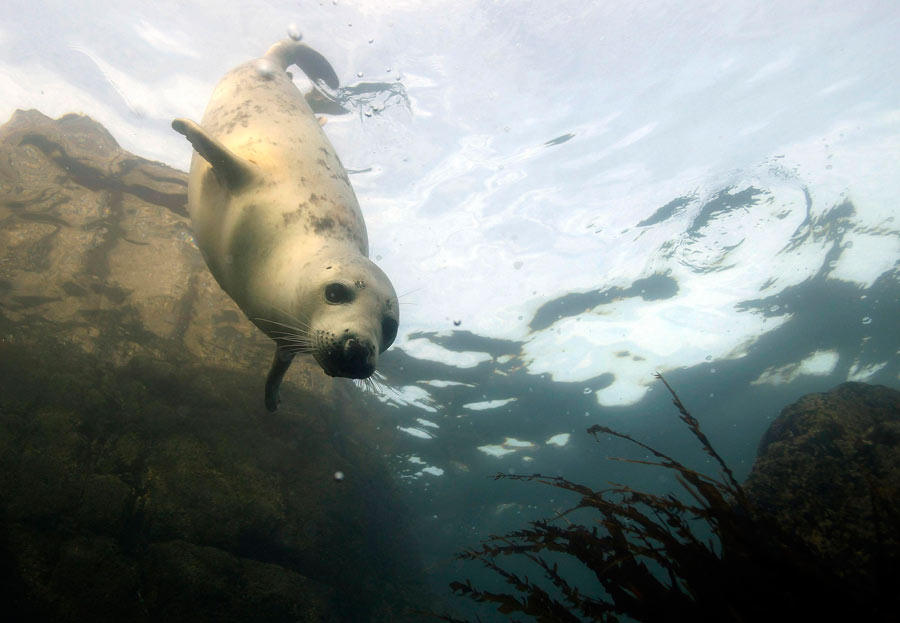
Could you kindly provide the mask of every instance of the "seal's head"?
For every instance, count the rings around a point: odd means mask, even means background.
[[[374,372],[380,355],[393,343],[398,330],[399,316],[397,296],[387,276],[370,260],[360,255],[351,255],[330,259],[321,266],[315,279],[304,282],[299,299],[307,302],[304,317],[308,318],[310,347],[315,360],[328,375],[358,379],[369,378]]]

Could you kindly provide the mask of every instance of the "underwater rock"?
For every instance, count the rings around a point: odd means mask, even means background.
[[[761,439],[755,464],[743,487],[754,506],[775,517],[782,526],[802,539],[844,578],[864,585],[879,586],[879,582],[890,581],[895,585],[900,569],[900,535],[897,531],[900,519],[900,392],[886,387],[848,381],[825,393],[809,394],[784,409]]]
[[[36,111],[17,111],[0,132],[0,595],[5,620],[108,621],[397,621],[419,594],[421,568],[392,481],[371,437],[376,434],[371,415],[313,363],[297,361],[285,383],[283,409],[269,415],[260,400],[272,348],[212,279],[193,241],[186,211],[186,174],[124,152],[106,130],[88,117],[69,114],[55,121]]]

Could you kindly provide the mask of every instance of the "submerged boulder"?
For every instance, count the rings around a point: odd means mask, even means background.
[[[285,382],[282,409],[271,415],[263,407],[263,384],[273,348],[214,282],[193,242],[186,210],[186,174],[124,152],[108,132],[90,118],[71,114],[54,121],[36,111],[19,111],[0,130],[0,531],[0,587],[7,613],[19,613],[21,620],[96,621],[394,621],[418,598],[421,575],[404,513],[376,446],[376,424],[344,388],[307,361],[296,361]]]
[[[776,518],[779,524],[802,539],[834,570],[848,581],[886,591],[900,576],[900,413],[900,392],[886,387],[853,382],[842,384],[825,393],[807,395],[784,409],[762,438],[754,466],[744,486],[754,506]]]

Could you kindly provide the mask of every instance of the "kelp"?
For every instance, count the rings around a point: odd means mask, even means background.
[[[561,477],[496,474],[495,479],[533,481],[578,495],[577,504],[549,519],[530,522],[530,526],[501,536],[491,536],[479,546],[458,554],[459,559],[477,561],[498,575],[513,591],[493,591],[474,586],[470,580],[450,583],[455,594],[495,606],[500,613],[540,622],[691,621],[757,621],[780,617],[831,620],[881,620],[897,604],[869,587],[853,586],[842,580],[798,538],[784,530],[770,517],[754,509],[734,475],[670,385],[657,374],[670,393],[681,420],[719,467],[718,477],[703,474],[628,435],[597,424],[587,430],[599,443],[601,434],[622,439],[652,454],[654,460],[611,459],[668,469],[686,495],[657,495],[615,483],[600,491]],[[539,572],[538,582],[503,566],[508,556],[527,561]],[[598,582],[579,586],[569,579],[576,564],[587,570]],[[586,511],[593,521],[581,524],[569,518],[576,511]],[[450,623],[468,622],[448,615],[432,615]]]

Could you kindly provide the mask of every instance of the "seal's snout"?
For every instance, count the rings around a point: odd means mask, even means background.
[[[327,375],[334,377],[341,377],[359,379],[369,378],[374,372],[377,364],[378,352],[373,341],[352,333],[347,329],[342,336],[327,332],[317,334],[317,347],[313,354],[316,360]]]
[[[375,349],[373,344],[355,337],[348,337],[344,342],[341,351],[341,360],[339,366],[344,376],[351,378],[367,378],[372,375],[375,369]]]

